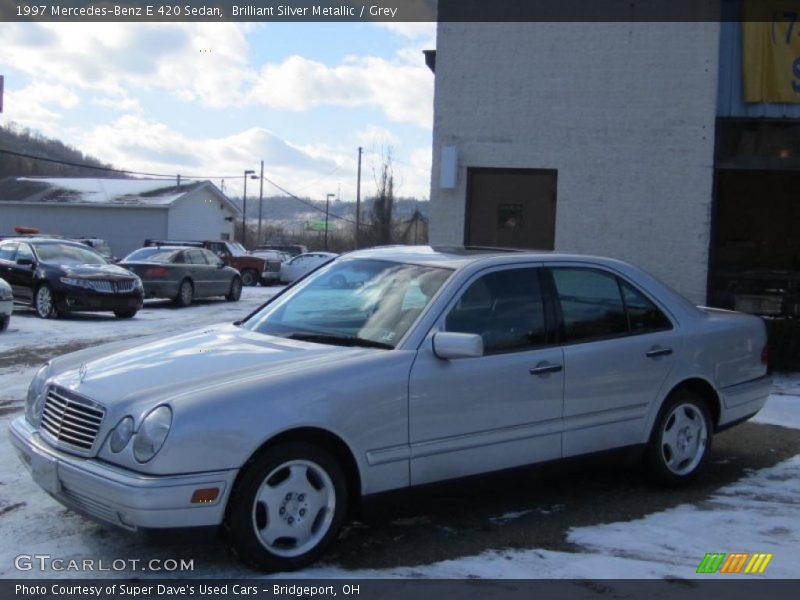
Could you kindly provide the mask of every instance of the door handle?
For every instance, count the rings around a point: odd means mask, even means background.
[[[657,357],[669,355],[673,353],[672,348],[666,347],[656,347],[646,352],[646,357],[651,358],[655,358]]]
[[[544,375],[550,373],[558,372],[562,371],[563,367],[561,364],[541,363],[535,367],[530,369],[529,372],[530,374],[539,376]]]

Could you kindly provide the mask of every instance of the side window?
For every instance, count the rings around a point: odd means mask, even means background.
[[[17,247],[17,243],[8,243],[0,245],[0,260],[13,261],[15,256]]]
[[[34,256],[28,244],[19,244],[15,258],[15,260],[26,259],[33,260]]]
[[[643,333],[651,331],[667,330],[672,328],[670,321],[653,303],[637,290],[627,283],[621,280],[622,291],[630,325],[630,331],[633,333]]]
[[[202,252],[198,250],[190,250],[186,252],[187,256],[187,262],[198,265],[208,265]]]
[[[586,341],[627,334],[628,324],[620,289],[615,276],[599,271],[583,268],[553,268],[552,273],[563,316],[566,342]]]
[[[216,266],[221,260],[218,256],[208,250],[202,249],[200,252],[204,258],[207,264]]]
[[[499,271],[487,274],[474,281],[463,294],[446,318],[445,330],[454,332],[475,333],[482,336],[485,354],[517,351],[546,345],[548,341],[544,309],[537,268],[524,268]]]
[[[171,262],[179,264],[185,264],[188,262],[185,251],[181,251],[177,253],[176,253],[173,258]]]

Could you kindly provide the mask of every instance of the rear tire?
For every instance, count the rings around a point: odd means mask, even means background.
[[[192,304],[194,291],[192,282],[188,279],[184,279],[180,285],[177,297],[174,300],[179,307],[187,307]]]
[[[47,283],[42,283],[36,290],[34,297],[34,307],[39,317],[44,319],[57,318],[59,313],[52,290]]]
[[[240,299],[242,291],[242,283],[240,277],[234,277],[231,282],[229,293],[225,297],[227,301],[237,301]]]
[[[0,317],[0,332],[6,331],[8,329],[10,322],[10,316],[11,315],[7,316]]]
[[[307,443],[289,442],[267,449],[245,469],[230,498],[225,522],[228,542],[234,554],[251,567],[264,571],[295,570],[313,563],[337,537],[346,516],[348,500],[345,476],[340,466],[326,451]]]
[[[241,273],[241,280],[243,285],[248,287],[257,285],[259,281],[260,277],[259,273],[252,269],[244,269]]]
[[[662,407],[656,420],[644,457],[647,474],[657,482],[664,485],[673,486],[685,484],[695,478],[705,464],[710,451],[713,434],[713,423],[706,400],[698,394],[688,389],[679,389],[669,396]]]
[[[129,319],[134,317],[137,313],[139,309],[131,309],[129,310],[115,310],[114,313],[117,318],[124,319]]]

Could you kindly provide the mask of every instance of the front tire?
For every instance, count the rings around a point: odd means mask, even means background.
[[[345,518],[348,500],[344,474],[338,463],[324,450],[306,443],[293,442],[279,445],[267,450],[247,467],[236,487],[229,503],[226,520],[229,544],[235,555],[251,567],[265,571],[294,570],[302,568],[314,562],[337,537]]]
[[[689,390],[679,390],[670,395],[662,407],[653,429],[645,455],[645,464],[649,475],[659,483],[672,486],[684,484],[692,480],[703,467],[709,454],[713,435],[713,424],[706,400],[701,396]]]
[[[242,282],[243,286],[254,286],[258,284],[260,277],[259,273],[254,270],[250,269],[246,269],[241,272]]]
[[[34,307],[39,317],[44,319],[57,318],[59,313],[52,290],[48,284],[44,283],[37,288],[34,298]]]
[[[0,317],[0,332],[6,331],[8,329],[10,322],[10,315],[6,316]]]
[[[128,310],[115,310],[114,313],[117,318],[124,319],[128,319],[132,318],[137,314],[138,310],[136,309],[132,309]]]

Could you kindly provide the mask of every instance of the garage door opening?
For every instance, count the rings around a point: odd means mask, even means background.
[[[800,317],[800,172],[794,171],[727,170],[721,169],[716,171],[716,193],[709,277],[709,301],[711,305],[767,316]]]

